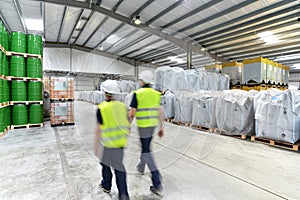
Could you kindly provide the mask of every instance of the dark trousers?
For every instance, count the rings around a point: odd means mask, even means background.
[[[123,164],[123,158],[124,154],[123,149],[119,148],[114,149],[104,148],[101,162],[102,168],[102,178],[103,178],[101,183],[103,188],[107,190],[110,190],[112,186],[112,176],[111,168],[109,167],[113,167],[115,172],[116,180],[117,187],[119,192],[119,197],[124,196],[129,196],[128,193],[126,177],[126,170]]]
[[[160,176],[160,174],[155,163],[150,147],[155,127],[151,127],[143,128],[138,127],[139,131],[141,144],[142,148],[142,152],[140,157],[140,161],[137,167],[138,167],[140,171],[144,171],[145,169],[146,164],[147,164],[151,172],[152,178],[152,182],[154,187],[157,187],[161,185]]]

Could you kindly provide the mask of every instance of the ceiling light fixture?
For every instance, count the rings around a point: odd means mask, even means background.
[[[81,24],[81,21],[79,21],[76,26],[76,29],[79,29]]]
[[[43,20],[39,19],[25,19],[25,23],[28,30],[43,31]]]
[[[136,16],[134,21],[136,25],[140,25],[141,23],[140,16]]]
[[[279,43],[280,41],[276,35],[275,35],[270,31],[265,31],[267,32],[258,33],[257,36],[259,36],[261,40],[265,41],[268,44],[272,44]]]
[[[105,41],[105,42],[110,44],[114,44],[120,40],[121,38],[115,35],[111,35],[108,37],[107,38]]]

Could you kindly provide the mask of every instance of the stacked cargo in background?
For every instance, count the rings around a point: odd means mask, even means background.
[[[33,35],[29,35],[19,32],[13,32],[9,35],[1,21],[0,22],[0,78],[1,76],[0,85],[0,110],[0,122],[0,133],[4,129],[8,130],[11,126],[12,129],[16,127],[28,127],[32,125],[43,125],[44,119],[43,119],[42,90],[42,53],[43,45],[41,36]],[[30,51],[32,45],[34,47],[34,51]]]
[[[266,91],[262,91],[256,96],[254,101],[255,111],[256,136],[284,142],[293,143],[297,142],[300,138],[300,92],[291,90],[281,91],[277,89],[271,89]]]
[[[222,72],[225,74],[229,75],[230,79],[230,87],[239,87],[241,84],[242,80],[242,76],[243,64],[238,62],[230,62],[228,63],[222,63]]]
[[[213,65],[208,65],[204,67],[206,71],[211,72],[218,73],[222,73],[222,65],[215,64]]]
[[[74,79],[72,78],[60,77],[51,77],[50,80],[50,103],[51,101],[50,108],[50,123],[52,127],[54,126],[69,125],[73,125],[75,124],[74,117]]]

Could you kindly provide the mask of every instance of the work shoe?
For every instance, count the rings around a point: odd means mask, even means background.
[[[144,171],[142,170],[137,166],[136,168],[140,175],[144,175]]]
[[[100,182],[99,187],[104,191],[102,192],[109,193],[112,191],[110,190],[108,190],[103,187],[101,183]]]
[[[150,187],[150,191],[154,194],[160,196],[162,196],[162,186],[161,185],[157,187],[151,186]]]

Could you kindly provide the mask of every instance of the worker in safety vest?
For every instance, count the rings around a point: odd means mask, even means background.
[[[160,138],[164,135],[163,128],[163,112],[160,105],[161,94],[149,87],[152,81],[153,77],[152,71],[146,70],[140,73],[140,82],[141,88],[136,91],[133,95],[130,107],[131,107],[130,114],[131,122],[135,116],[138,129],[141,143],[142,151],[139,164],[137,165],[137,169],[139,173],[144,174],[145,166],[147,164],[151,172],[152,176],[152,185],[149,190],[155,194],[160,195],[161,191],[162,191],[161,176],[158,170],[151,152],[150,146],[155,128],[159,125],[159,130],[158,134]]]
[[[105,193],[110,193],[112,185],[112,173],[110,167],[114,168],[116,178],[116,182],[119,193],[119,200],[130,200],[127,188],[126,177],[126,170],[123,164],[123,157],[124,153],[123,150],[127,144],[127,137],[130,128],[130,124],[128,119],[128,115],[127,108],[124,103],[115,100],[114,97],[115,94],[120,93],[120,89],[118,83],[112,80],[108,80],[102,83],[101,88],[105,93],[106,101],[105,101],[98,105],[97,116],[97,120],[99,124],[96,131],[94,148],[96,157],[99,157],[99,148],[100,138],[104,147],[102,157],[100,164],[102,165],[102,180],[99,186]]]

